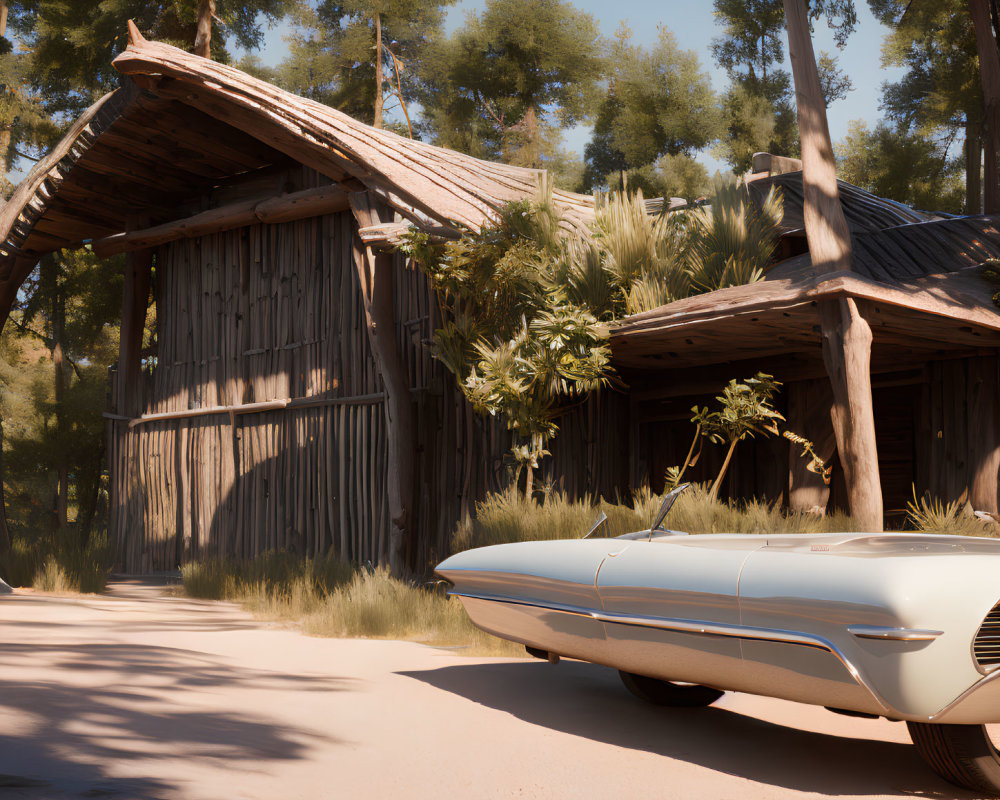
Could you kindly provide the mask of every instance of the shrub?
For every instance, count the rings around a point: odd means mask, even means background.
[[[475,518],[461,521],[452,539],[452,552],[495,544],[542,539],[579,538],[587,532],[601,511],[609,516],[605,535],[612,536],[649,528],[663,497],[645,487],[634,493],[632,507],[587,498],[574,502],[561,492],[550,493],[542,503],[523,496],[511,489],[488,496],[477,505]],[[849,517],[838,513],[822,517],[802,512],[785,512],[779,505],[760,501],[733,503],[713,498],[704,486],[694,485],[677,499],[665,522],[668,527],[690,533],[812,533],[849,531],[855,528]]]
[[[30,586],[40,591],[64,593],[72,592],[87,593],[98,593],[104,590],[110,573],[113,559],[107,535],[93,535],[90,541],[84,548],[72,540],[62,539],[55,548],[49,541],[41,539],[29,542],[19,537],[15,538],[8,553],[0,555],[0,576],[13,586]]]

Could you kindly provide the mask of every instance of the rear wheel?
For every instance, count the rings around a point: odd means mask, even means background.
[[[990,738],[985,725],[955,725],[906,722],[912,740],[925,763],[940,776],[951,783],[977,791],[991,797],[1000,797],[1000,754]]]
[[[701,707],[710,705],[724,695],[722,691],[705,686],[693,684],[680,684],[623,671],[619,671],[622,682],[631,693],[643,701],[656,705],[678,707]]]

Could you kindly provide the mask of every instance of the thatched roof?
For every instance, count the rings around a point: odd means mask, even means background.
[[[43,253],[120,233],[138,224],[147,226],[175,220],[203,209],[208,194],[223,196],[228,184],[304,164],[346,191],[367,189],[377,194],[405,218],[428,227],[478,230],[502,204],[537,193],[542,171],[489,162],[376,129],[324,105],[286,92],[236,69],[165,45],[144,40],[132,25],[130,46],[113,63],[130,80],[89,109],[48,156],[38,163],[0,210],[0,302]],[[582,227],[593,218],[594,198],[556,190],[553,197],[569,224]]]
[[[839,195],[848,226],[854,234],[875,231],[908,224],[939,220],[951,216],[915,210],[898,202],[879,197],[851,184],[838,180]],[[801,169],[769,176],[761,176],[748,181],[746,185],[751,198],[760,205],[772,187],[779,187],[783,198],[783,216],[781,227],[783,233],[804,235],[803,205],[804,201]]]
[[[817,275],[807,254],[776,264],[762,282],[724,289],[681,300],[629,318],[611,332],[611,342],[616,364],[633,369],[673,369],[802,352],[820,356],[820,340],[816,304],[823,299],[851,296],[865,304],[876,342],[897,353],[904,349],[936,352],[1000,347],[1000,313],[992,301],[993,289],[979,274],[979,264],[1000,257],[1000,219],[982,216],[937,220],[854,234],[854,272]]]

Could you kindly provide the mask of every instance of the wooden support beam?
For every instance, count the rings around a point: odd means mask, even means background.
[[[834,399],[832,418],[840,458],[848,490],[851,514],[864,529],[878,532],[883,529],[883,505],[876,445],[870,370],[872,333],[855,300],[849,297],[819,302],[824,362],[829,373]],[[803,167],[803,217],[813,268],[820,274],[836,271],[850,272],[852,268],[852,248],[850,234],[839,198],[835,164],[825,105],[812,43],[805,0],[784,0],[790,59],[794,77]]]
[[[358,233],[363,243],[368,247],[394,249],[403,243],[405,234],[417,227],[410,221],[392,221],[359,228]],[[453,229],[440,226],[423,226],[419,228],[437,241],[455,239],[457,232]]]
[[[329,185],[278,196],[264,200],[254,199],[231,204],[142,230],[120,233],[93,241],[92,248],[99,257],[104,258],[118,253],[150,248],[178,239],[199,237],[260,223],[273,224],[340,212],[349,209],[346,191],[337,186]]]
[[[751,173],[765,173],[769,176],[802,170],[803,166],[801,159],[773,155],[769,153],[759,152],[752,155]]]
[[[397,344],[396,317],[394,305],[394,254],[377,253],[357,239],[352,250],[362,292],[368,336],[386,395],[388,465],[387,490],[390,522],[388,559],[390,569],[394,575],[402,575],[407,569],[407,551],[415,549],[413,541],[415,516],[413,506],[415,463],[415,435],[413,406],[406,366]],[[348,197],[359,228],[367,228],[392,219],[392,212],[368,192],[355,192]]]
[[[998,477],[1000,470],[1000,399],[998,391],[998,357],[978,357],[968,360],[968,374],[969,420],[968,425],[970,481],[969,486],[969,500],[974,510],[997,514],[1000,509],[998,505]]]
[[[120,335],[120,350],[118,368],[118,378],[115,410],[119,415],[134,416],[140,412],[140,382],[142,341],[149,298],[153,252],[149,249],[130,253],[126,260]]]

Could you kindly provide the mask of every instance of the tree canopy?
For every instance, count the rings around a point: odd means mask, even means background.
[[[695,51],[682,49],[671,31],[661,25],[656,44],[648,50],[632,43],[632,31],[622,25],[609,47],[607,88],[596,115],[592,140],[585,148],[588,186],[620,185],[619,173],[652,165],[662,156],[689,156],[713,142],[721,134],[721,120],[716,97],[709,77]]]
[[[557,130],[590,117],[598,99],[598,84],[605,66],[602,40],[595,20],[565,0],[489,0],[481,13],[469,15],[464,26],[435,48],[421,68],[422,102],[430,136],[440,145],[525,166],[541,167],[559,152]]]

